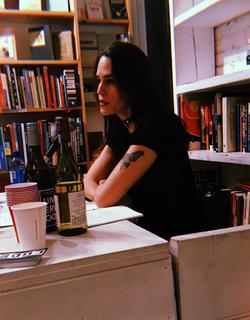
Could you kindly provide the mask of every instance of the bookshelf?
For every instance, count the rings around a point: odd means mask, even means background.
[[[0,63],[1,73],[4,73],[4,69],[6,65],[15,70],[18,79],[22,78],[24,69],[30,70],[34,70],[36,88],[34,94],[38,96],[39,104],[33,100],[33,106],[21,104],[17,109],[11,104],[0,108],[0,126],[5,126],[14,122],[24,122],[41,120],[54,121],[55,116],[67,116],[81,122],[81,138],[83,142],[84,150],[84,159],[78,162],[85,172],[90,166],[89,149],[87,131],[87,121],[85,105],[82,65],[80,49],[79,26],[76,0],[71,0],[69,3],[69,11],[24,11],[18,10],[18,1],[14,1],[14,9],[4,9],[0,10],[0,35],[10,33],[15,35],[15,48],[16,58],[12,59],[0,59]],[[51,30],[54,55],[54,59],[45,60],[41,59],[37,60],[32,59],[30,49],[29,29],[39,27],[45,25],[49,25]],[[72,35],[73,53],[73,58],[65,60],[58,50],[60,42],[58,37],[59,33],[66,30],[70,30]],[[75,77],[74,84],[76,86],[75,95],[77,96],[72,97],[66,87],[66,77],[65,70],[71,70]],[[50,105],[43,70],[46,65],[49,75],[49,90],[52,102]],[[16,89],[27,103],[26,91],[22,86],[22,80],[18,80]],[[41,72],[41,83],[38,79],[38,72]],[[0,173],[6,174],[6,170],[0,170]],[[56,89],[51,88],[53,81]],[[44,101],[41,103],[43,95]]]
[[[240,71],[216,75],[216,60],[215,62],[216,47],[214,33],[215,28],[236,19],[240,19],[242,15],[247,14],[250,10],[250,5],[249,1],[205,0],[186,1],[182,0],[169,0],[170,17],[171,25],[170,27],[171,33],[173,72],[174,110],[178,115],[179,111],[178,99],[180,95],[194,96],[198,94],[211,95],[220,92],[225,95],[234,92],[246,91],[250,81],[250,65]],[[189,151],[190,159],[206,162],[217,162],[227,164],[246,165],[250,165],[250,153],[232,152],[228,153],[216,152],[204,150]],[[242,37],[242,31],[237,29],[236,30]],[[249,176],[250,172],[245,172]]]
[[[113,19],[106,16],[106,12],[103,6],[103,19],[98,18],[88,18],[86,14],[79,18],[79,28],[80,42],[82,45],[84,38],[84,34],[88,34],[88,42],[93,41],[92,47],[85,48],[83,43],[82,48],[82,64],[84,84],[85,94],[85,98],[86,114],[88,126],[88,133],[90,149],[90,159],[93,160],[95,156],[95,148],[101,143],[104,136],[104,119],[100,114],[98,104],[95,98],[94,91],[94,68],[95,54],[98,55],[107,45],[116,40],[116,35],[124,34],[128,34],[130,39],[132,35],[131,16],[131,1],[126,1],[126,7],[128,14],[128,19]],[[89,51],[93,50],[94,56],[89,58]]]
[[[193,136],[193,140],[190,144],[189,156],[192,166],[197,187],[207,219],[209,228],[216,229],[250,223],[249,214],[249,194],[243,187],[240,181],[249,181],[250,173],[250,95],[249,87],[250,81],[250,67],[247,63],[247,54],[250,31],[248,24],[250,13],[250,1],[206,0],[169,0],[170,26],[174,102],[174,111],[183,119],[187,129]],[[230,96],[239,98],[239,100],[224,98]],[[230,144],[231,152],[224,152]],[[212,193],[214,197],[209,198]],[[198,109],[193,107],[198,105]],[[230,100],[234,102],[230,104]],[[226,129],[230,126],[230,130]]]

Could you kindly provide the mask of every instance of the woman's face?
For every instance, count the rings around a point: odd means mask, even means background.
[[[97,92],[99,102],[100,112],[103,116],[113,115],[115,114],[121,118],[121,119],[125,119],[129,116],[128,111],[128,106],[125,101],[122,97],[120,92],[117,86],[114,78],[112,74],[112,69],[111,58],[104,56],[102,56],[99,61],[97,69],[96,76],[99,82]]]

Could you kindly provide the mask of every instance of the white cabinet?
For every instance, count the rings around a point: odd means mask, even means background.
[[[75,319],[98,320],[136,320],[141,319],[150,320],[155,319],[159,320],[163,319],[176,320],[176,315],[174,289],[171,260],[168,242],[128,221],[124,221],[91,228],[83,235],[71,237],[63,237],[56,234],[47,235],[47,243],[48,249],[39,264],[33,267],[13,269],[0,269],[0,299],[1,319],[15,320],[20,319],[20,314],[27,320],[58,320]],[[11,250],[15,245],[14,232],[12,228],[0,228],[0,252]]]

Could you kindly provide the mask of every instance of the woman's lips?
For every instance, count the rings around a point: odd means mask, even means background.
[[[99,104],[100,106],[104,106],[108,104],[108,102],[104,100],[99,100]]]

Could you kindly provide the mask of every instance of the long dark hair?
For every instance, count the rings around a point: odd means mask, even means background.
[[[133,116],[138,117],[143,116],[145,113],[152,112],[152,108],[162,108],[162,102],[156,86],[155,77],[150,65],[149,60],[145,53],[139,48],[133,44],[125,42],[121,42],[117,41],[108,46],[101,54],[96,64],[96,68],[101,57],[105,56],[110,58],[112,67],[112,72],[118,88],[132,107]]]
[[[132,106],[132,118],[138,121],[145,115],[152,112],[156,112],[160,110],[168,110],[164,107],[156,85],[155,76],[153,72],[148,58],[144,52],[135,45],[130,43],[117,41],[113,43],[106,48],[104,50],[96,61],[95,72],[96,70],[100,59],[103,55],[111,59],[112,73],[118,89],[131,108]],[[105,138],[104,145],[115,133],[120,135],[124,128],[124,127],[120,119],[115,115],[111,115],[109,116],[105,116]]]

